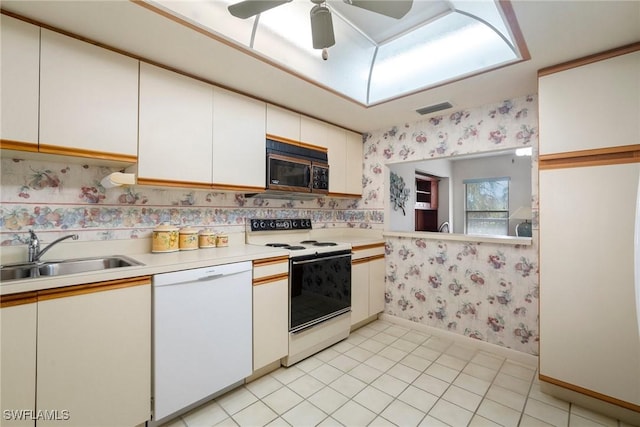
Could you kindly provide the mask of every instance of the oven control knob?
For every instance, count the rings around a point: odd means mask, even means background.
[[[266,223],[263,221],[260,222],[260,227],[261,229],[265,229],[266,227]]]
[[[290,228],[290,224],[289,221],[285,220],[282,224],[284,229],[286,229]]]
[[[297,229],[298,228],[298,224],[296,220],[294,220],[293,219],[292,224],[293,229]]]
[[[252,230],[255,230],[259,228],[259,221],[255,220],[251,223]]]
[[[269,228],[273,230],[274,229],[276,229],[276,225],[275,221],[271,221],[269,224]]]

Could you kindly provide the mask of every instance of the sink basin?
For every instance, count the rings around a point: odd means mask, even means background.
[[[97,271],[108,269],[132,266],[142,264],[130,258],[123,256],[108,256],[106,257],[97,257],[72,259],[57,261],[50,261],[33,263],[13,264],[0,267],[0,277],[2,281],[6,281],[30,278],[41,277],[56,276],[79,273]]]
[[[6,266],[2,266],[0,269],[0,280],[4,282],[6,281],[22,279],[33,277],[38,277],[39,274],[37,269],[38,265],[37,263],[24,263],[22,264],[14,264]]]

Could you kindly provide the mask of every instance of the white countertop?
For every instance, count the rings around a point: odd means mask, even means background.
[[[165,253],[153,253],[125,254],[119,253],[140,262],[145,265],[116,268],[98,271],[49,277],[31,278],[0,283],[0,295],[5,295],[23,292],[47,289],[135,277],[196,268],[281,256],[288,256],[288,251],[269,247],[240,244],[227,247],[222,247]]]
[[[166,253],[149,253],[150,241],[146,239],[127,241],[95,242],[64,242],[52,250],[45,260],[50,260],[100,256],[123,255],[133,259],[145,265],[116,268],[98,271],[49,277],[31,278],[0,283],[0,295],[10,294],[106,281],[137,277],[196,268],[289,255],[288,251],[276,248],[241,243],[244,236],[230,236],[230,246]],[[371,230],[319,229],[314,231],[314,237],[351,244],[355,247],[364,245],[385,243],[380,231]],[[14,262],[24,259],[27,255],[20,252],[12,254],[7,262]]]

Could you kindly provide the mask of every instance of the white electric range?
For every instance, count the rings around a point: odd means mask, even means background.
[[[251,219],[247,221],[246,244],[265,245],[287,250],[289,254],[289,349],[288,356],[282,359],[282,364],[289,366],[349,336],[351,324],[351,244],[345,243],[318,241],[311,238],[312,222],[307,218],[295,219]]]

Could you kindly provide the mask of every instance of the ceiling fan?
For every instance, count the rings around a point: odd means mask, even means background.
[[[326,48],[334,45],[335,41],[331,13],[324,0],[310,0],[314,5],[310,12],[311,26],[313,45],[313,49],[323,49],[323,59],[327,59],[326,54]],[[397,19],[403,18],[412,6],[413,0],[342,0],[347,4]],[[281,5],[293,1],[291,0],[246,0],[230,5],[228,9],[231,15],[243,19],[251,17]]]

